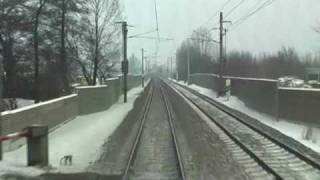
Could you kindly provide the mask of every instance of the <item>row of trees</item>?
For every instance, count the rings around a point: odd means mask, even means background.
[[[97,79],[106,79],[120,58],[120,44],[121,28],[114,23],[121,18],[121,8],[118,0],[0,0],[0,58],[4,71],[4,97],[18,97],[33,98],[37,102],[70,93],[71,90],[70,85],[78,79],[85,79],[87,84],[94,85],[97,83]]]
[[[224,54],[227,58],[226,70],[225,74],[232,76],[247,77],[276,79],[283,76],[295,76],[304,79],[305,67],[320,67],[320,57],[316,57],[309,55],[302,57],[298,55],[294,48],[284,47],[274,54],[263,54],[255,57],[251,52],[234,51]],[[212,43],[209,32],[203,29],[198,29],[192,35],[192,37],[183,42],[177,52],[176,58],[177,62],[177,70],[180,80],[187,80],[187,61],[189,55],[190,61],[190,73],[212,73],[219,74],[218,47],[217,43]]]

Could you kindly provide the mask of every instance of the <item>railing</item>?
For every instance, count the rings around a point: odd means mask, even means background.
[[[12,140],[23,137],[27,138],[27,165],[29,166],[33,166],[37,165],[42,166],[47,166],[48,164],[49,155],[48,150],[48,127],[46,126],[37,125],[33,125],[26,128],[19,132],[14,133],[0,136],[0,144],[5,141]],[[2,160],[2,148],[0,148],[0,160]]]

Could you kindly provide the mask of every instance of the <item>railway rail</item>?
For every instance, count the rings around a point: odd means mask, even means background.
[[[166,84],[180,94],[192,104],[196,107],[221,129],[227,136],[253,159],[258,165],[262,167],[265,172],[272,176],[272,179],[320,179],[320,165],[316,162],[303,154],[290,147],[264,132],[256,128],[256,127],[240,118],[222,105],[212,99],[189,88],[173,82]]]
[[[162,87],[151,82],[151,87],[149,91],[145,106],[143,107],[144,109],[138,132],[135,138],[134,144],[132,147],[126,167],[121,180],[125,180],[132,179],[131,177],[135,170],[135,162],[137,159],[137,155],[139,151],[139,147],[142,142],[143,140],[143,135],[144,131],[147,131],[146,128],[151,128],[146,125],[151,119],[147,119],[150,114],[151,105],[154,100],[156,93],[161,93],[157,95],[160,96],[162,100],[163,107],[166,113],[164,116],[165,116],[168,121],[170,129],[171,137],[171,143],[173,144],[174,154],[173,156],[176,157],[175,164],[172,166],[176,166],[176,168],[179,172],[178,171],[179,176],[178,179],[180,179],[184,180],[185,176],[182,159],[179,148],[178,141],[176,137],[176,133],[174,124],[172,120],[172,115],[170,106],[167,98],[164,92]],[[152,137],[147,138],[152,140]],[[148,169],[148,167],[145,168]],[[160,87],[155,87],[158,86]]]

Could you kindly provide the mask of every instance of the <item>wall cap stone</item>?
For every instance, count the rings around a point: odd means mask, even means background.
[[[35,108],[47,105],[53,103],[61,101],[67,99],[73,98],[79,96],[76,94],[70,94],[72,95],[65,96],[47,101],[41,102],[37,104],[32,104],[34,105],[27,106],[20,108],[14,110],[1,112],[1,115],[4,116],[9,114],[13,114],[18,113],[24,111],[30,110]]]
[[[76,89],[89,89],[102,88],[109,87],[106,85],[98,85],[94,86],[86,86],[76,87]]]

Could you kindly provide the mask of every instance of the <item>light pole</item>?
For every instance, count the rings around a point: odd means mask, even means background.
[[[142,72],[142,88],[144,88],[144,50],[142,47],[142,70],[141,68]]]
[[[127,101],[127,80],[128,68],[129,64],[127,58],[127,37],[128,31],[127,26],[128,26],[126,21],[121,21],[123,22],[116,22],[122,25],[123,41],[123,61],[121,63],[122,66],[121,67],[123,75],[123,87],[124,99],[124,103],[128,102]]]
[[[190,58],[191,60],[190,53],[190,48],[187,53],[187,83],[189,86],[190,74]]]

